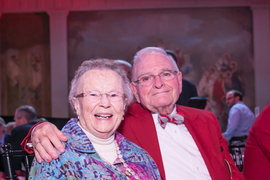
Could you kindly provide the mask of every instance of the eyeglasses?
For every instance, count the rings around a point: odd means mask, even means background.
[[[110,102],[117,102],[123,99],[124,96],[125,98],[125,95],[118,92],[102,93],[101,93],[94,91],[90,91],[86,93],[81,93],[75,96],[75,98],[84,97],[89,101],[94,102],[98,101],[104,96],[102,95],[106,95],[106,96]]]
[[[228,101],[232,99],[233,98],[235,97],[230,97],[225,100]]]
[[[157,75],[142,75],[138,80],[134,81],[134,83],[139,84],[142,86],[149,86],[153,84],[154,82],[155,77],[158,76],[160,77],[162,81],[168,81],[174,79],[178,71],[166,70]]]

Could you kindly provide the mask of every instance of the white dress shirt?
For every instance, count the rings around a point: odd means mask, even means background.
[[[158,114],[156,113],[151,115],[154,120],[161,152],[163,162],[166,176],[167,180],[183,179],[190,180],[210,180],[211,178],[205,163],[197,146],[191,135],[184,124],[177,125],[172,123],[167,123],[165,130],[161,127],[158,121]],[[172,113],[172,114],[176,113],[176,106]]]

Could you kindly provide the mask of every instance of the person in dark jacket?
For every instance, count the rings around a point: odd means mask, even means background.
[[[24,105],[16,109],[14,117],[15,125],[16,126],[12,129],[10,138],[9,139],[11,145],[11,149],[14,150],[21,150],[21,145],[20,145],[22,141],[27,135],[32,126],[37,123],[37,114],[34,108],[34,107],[28,105]],[[14,157],[13,159],[13,163],[15,170],[21,170],[21,164],[23,161],[23,157]]]
[[[187,101],[192,97],[194,97],[198,96],[197,92],[197,88],[196,88],[195,84],[194,84],[191,82],[183,78],[182,79],[182,91],[180,95],[178,100],[177,100],[176,104],[186,106]],[[177,63],[177,59],[175,54],[173,52],[169,50],[165,50],[166,53],[171,56],[176,63]]]

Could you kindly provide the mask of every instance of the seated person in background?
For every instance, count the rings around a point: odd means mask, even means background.
[[[156,164],[147,152],[128,140],[116,131],[123,118],[126,109],[133,98],[132,92],[129,86],[129,81],[124,70],[121,68],[120,64],[112,60],[102,59],[84,61],[77,71],[71,83],[71,87],[69,95],[69,103],[74,110],[78,117],[72,119],[63,127],[62,132],[68,137],[67,141],[63,143],[65,149],[64,153],[59,154],[59,159],[55,159],[48,163],[44,161],[40,164],[35,159],[32,165],[29,179],[69,179],[69,177],[73,179],[160,179],[160,177]],[[33,145],[41,145],[39,143]]]
[[[120,64],[123,68],[127,74],[127,78],[128,76],[129,81],[131,81],[131,74],[132,66],[129,62],[122,60],[116,60],[119,64],[120,62]]]
[[[244,161],[243,169],[243,173],[247,180],[269,180],[270,178],[270,123],[270,102],[263,110],[256,119],[253,124],[251,128],[246,141]]]
[[[206,100],[209,98],[202,96],[198,96],[196,97],[192,97],[187,101],[186,106],[195,108],[204,110],[209,111],[211,111],[211,107],[209,102]]]
[[[5,125],[6,125],[4,120],[1,116],[0,119],[0,149],[1,147],[5,142],[5,135],[6,137],[5,129]]]
[[[3,172],[4,172],[4,166],[2,156],[2,149],[1,147],[4,143],[5,145],[5,138],[7,134],[5,132],[5,122],[3,118],[1,116],[0,118],[0,171]]]
[[[179,98],[176,103],[176,104],[185,106],[186,104],[186,103],[190,97],[193,97],[198,96],[196,86],[191,82],[183,78],[182,79],[182,92],[179,97]]]
[[[42,117],[38,118],[37,122],[38,120],[38,122],[41,121],[49,121],[45,118]]]
[[[15,121],[10,121],[12,122],[8,122],[5,127],[5,131],[7,134],[11,134],[12,129],[15,127]]]
[[[182,79],[182,91],[180,95],[178,100],[177,100],[176,104],[186,106],[186,102],[190,99],[189,98],[193,97],[198,96],[197,92],[197,88],[196,88],[195,84],[194,84],[191,82],[183,78]],[[165,50],[166,53],[171,56],[176,63],[177,65],[177,59],[176,55],[173,52],[169,50]]]
[[[175,62],[163,49],[155,47],[147,47],[137,52],[133,59],[132,81],[130,85],[137,101],[132,103],[129,107],[126,113],[125,118],[120,125],[118,130],[123,136],[144,149],[149,153],[156,163],[162,179],[199,179],[226,180],[230,179],[237,180],[244,179],[243,175],[237,169],[231,156],[228,151],[228,147],[226,139],[222,136],[218,121],[214,114],[209,112],[177,105],[175,104],[181,92],[182,86],[182,75]],[[32,142],[37,160],[42,163],[42,157],[48,162],[53,158],[58,158],[58,154],[54,147],[61,152],[66,152],[62,144],[59,140],[66,141],[66,137],[53,124],[45,122],[36,126],[32,134]],[[25,148],[25,143],[30,139],[29,135],[22,144]]]
[[[37,114],[34,108],[34,107],[28,105],[24,105],[16,109],[14,117],[15,123],[15,128],[12,129],[10,138],[8,140],[11,145],[11,149],[14,150],[20,150],[22,149],[20,145],[22,141],[28,133],[32,126],[37,123]],[[13,158],[14,162],[13,163],[15,170],[21,170],[21,162],[23,162],[23,157],[15,157]]]
[[[226,139],[228,142],[233,138],[244,138],[248,135],[250,127],[251,127],[255,119],[254,113],[242,102],[243,98],[241,92],[236,90],[231,90],[227,92],[226,97],[226,102],[229,108],[231,108],[229,112],[228,123],[226,131],[223,134]]]

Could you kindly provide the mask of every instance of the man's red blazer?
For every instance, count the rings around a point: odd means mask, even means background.
[[[225,180],[234,179],[232,180],[244,179],[244,176],[238,170],[234,163],[234,162],[229,153],[228,147],[226,139],[222,136],[221,130],[215,115],[209,112],[201,110],[177,105],[177,112],[181,112],[184,116],[184,123],[187,128],[192,136],[202,156],[210,174],[212,180]],[[160,172],[162,178],[165,180],[165,173],[164,169],[155,127],[153,119],[151,113],[147,110],[143,108],[140,104],[136,103],[132,103],[126,113],[125,118],[122,122],[118,130],[122,134],[128,139],[141,147],[147,151],[155,161],[157,165]],[[230,169],[231,169],[232,176],[230,174]]]

